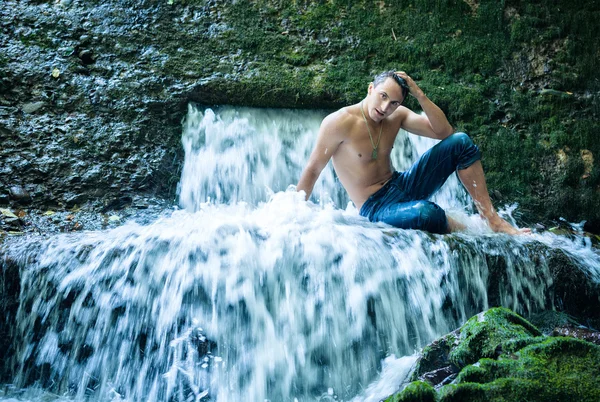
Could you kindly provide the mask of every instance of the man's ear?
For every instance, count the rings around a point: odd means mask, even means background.
[[[372,81],[369,85],[368,90],[368,94],[370,95],[374,87],[374,83]]]

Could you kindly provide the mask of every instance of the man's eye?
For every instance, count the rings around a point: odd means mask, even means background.
[[[381,94],[381,96],[384,100],[385,99],[388,97],[384,94]]]

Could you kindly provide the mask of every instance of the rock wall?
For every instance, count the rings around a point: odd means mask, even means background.
[[[174,200],[182,157],[180,142],[181,123],[188,102],[295,108],[334,108],[360,100],[373,73],[392,68],[408,71],[443,110],[457,129],[466,130],[484,150],[484,163],[495,204],[518,202],[526,220],[565,218],[572,221],[600,219],[600,172],[594,160],[600,150],[600,142],[596,141],[600,83],[595,72],[600,45],[596,38],[600,14],[594,0],[572,3],[565,0],[552,2],[421,0],[362,2],[335,0],[325,2],[258,0],[251,2],[216,0],[79,0],[25,1],[5,0],[0,11],[0,206],[23,204],[33,207],[69,208],[85,204],[95,208],[119,205],[133,194],[147,193]],[[419,106],[411,99],[408,107]]]

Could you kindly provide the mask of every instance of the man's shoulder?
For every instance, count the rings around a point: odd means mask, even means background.
[[[334,129],[342,129],[347,127],[355,122],[356,118],[356,114],[353,110],[353,106],[344,107],[330,114],[323,119],[323,124],[329,128]]]
[[[399,120],[401,121],[405,119],[411,112],[411,110],[406,107],[402,105],[400,105],[394,112],[390,117],[391,117],[395,120]]]
[[[342,142],[346,139],[352,129],[352,127],[355,123],[354,118],[350,110],[349,112],[347,106],[334,112],[326,116],[321,123],[320,134],[331,140]]]

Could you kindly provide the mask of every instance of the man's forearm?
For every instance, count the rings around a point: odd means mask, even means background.
[[[453,133],[453,128],[448,121],[443,111],[435,104],[422,92],[416,97],[422,109],[428,118],[432,128],[434,132],[438,135],[439,139],[443,139]]]
[[[300,179],[296,187],[297,191],[303,191],[307,194],[305,198],[307,201],[311,194],[315,184],[318,177],[318,174],[309,169],[305,169],[305,170],[302,174]]]

